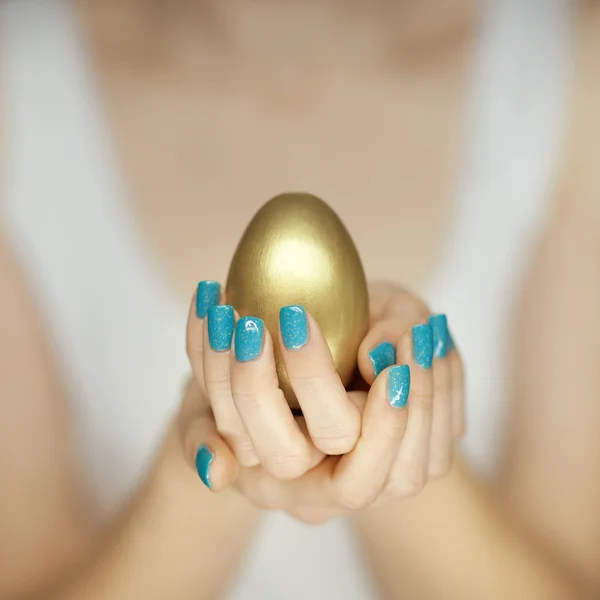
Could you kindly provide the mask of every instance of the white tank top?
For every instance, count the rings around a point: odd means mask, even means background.
[[[183,342],[188,300],[175,295],[160,278],[129,214],[82,45],[69,3],[59,0],[4,0],[0,5],[0,70],[2,94],[6,103],[2,203],[4,231],[31,286],[50,333],[69,396],[83,474],[101,519],[114,514],[141,478],[179,401],[188,368]],[[567,89],[572,6],[568,0],[489,0],[485,4],[477,47],[467,151],[454,219],[443,257],[429,290],[428,301],[447,312],[468,366],[468,432],[463,449],[479,469],[492,469],[501,443],[510,379],[509,343],[513,302],[526,260],[546,217],[559,151]],[[304,526],[281,514],[269,515],[248,553],[231,596],[234,600],[363,600],[377,597],[348,526],[343,518],[318,528]]]

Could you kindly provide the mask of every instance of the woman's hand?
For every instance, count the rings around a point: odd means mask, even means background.
[[[216,431],[227,441],[243,468],[235,474],[238,488],[259,507],[282,509],[307,522],[321,521],[342,511],[363,508],[386,499],[400,498],[417,493],[431,477],[442,477],[450,468],[454,442],[462,433],[464,424],[462,363],[447,331],[445,316],[431,316],[423,302],[404,290],[385,283],[371,286],[372,327],[359,349],[358,365],[369,392],[356,389],[347,393],[335,371],[329,350],[315,321],[300,307],[285,307],[281,314],[280,340],[288,375],[305,417],[294,418],[278,385],[271,337],[259,318],[238,319],[230,307],[216,304],[222,299],[218,283],[202,282],[190,313],[188,329],[188,353],[198,381],[205,389],[216,420]],[[198,453],[201,476],[204,462],[208,465],[202,478],[215,488],[219,450],[208,445]]]

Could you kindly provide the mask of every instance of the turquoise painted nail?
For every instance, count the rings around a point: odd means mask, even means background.
[[[213,305],[208,310],[207,317],[209,342],[212,349],[220,352],[230,350],[234,329],[234,310],[232,306],[226,305]]]
[[[373,367],[375,378],[385,369],[390,366],[395,364],[396,360],[396,348],[391,342],[383,342],[379,344],[368,353]]]
[[[410,369],[408,365],[400,365],[398,366],[393,366],[388,372],[388,400],[391,406],[395,408],[404,408],[408,401],[410,389]]]
[[[422,368],[427,369],[431,368],[433,357],[433,336],[432,327],[428,324],[423,324],[413,327],[412,331],[413,345],[413,351],[415,360]]]
[[[448,340],[449,336],[448,332],[447,317],[443,314],[429,316],[429,323],[432,328],[433,336],[434,358],[445,358],[448,352]]]
[[[195,462],[198,475],[204,484],[210,489],[212,489],[212,485],[210,481],[210,466],[214,458],[214,454],[210,451],[206,445],[202,445],[197,452]]]
[[[198,286],[196,300],[196,313],[199,318],[205,318],[210,307],[219,303],[220,291],[220,286],[219,282],[207,280],[199,283]]]
[[[264,324],[262,320],[256,317],[247,316],[238,320],[235,330],[235,355],[237,360],[241,362],[247,362],[255,359],[261,354],[263,342]]]
[[[298,349],[303,347],[308,341],[308,325],[306,313],[304,308],[300,306],[287,306],[280,309],[280,326],[284,344],[287,349]]]

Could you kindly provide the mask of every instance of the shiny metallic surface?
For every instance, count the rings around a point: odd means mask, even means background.
[[[367,331],[369,323],[368,295],[364,271],[358,252],[348,232],[335,212],[321,200],[309,194],[290,193],[278,196],[263,206],[249,224],[240,241],[232,261],[228,277],[226,294],[227,300],[242,316],[252,315],[262,318],[273,336],[280,384],[291,407],[298,408],[298,403],[289,384],[279,346],[279,312],[281,307],[289,305],[302,305],[317,321],[330,348],[336,368],[346,386],[355,372],[358,347]]]

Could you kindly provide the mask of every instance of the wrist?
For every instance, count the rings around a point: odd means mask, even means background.
[[[110,600],[117,594],[125,600],[143,597],[148,599],[174,597],[183,600],[217,596],[228,580],[250,538],[258,517],[258,511],[252,507],[233,489],[216,494],[207,489],[186,462],[181,453],[167,452],[161,454],[145,481],[97,553],[96,558],[77,581],[77,588],[86,590],[85,599]]]

